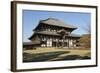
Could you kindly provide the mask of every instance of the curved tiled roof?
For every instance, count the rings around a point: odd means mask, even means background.
[[[81,35],[75,34],[69,34],[70,37],[81,37]]]
[[[23,45],[28,45],[26,46],[30,45],[41,44],[37,42],[23,42]]]
[[[56,32],[44,31],[39,31],[41,32],[36,32],[33,34],[38,34],[51,35],[60,36],[60,34]],[[73,37],[80,37],[80,35],[76,34],[70,34],[66,36]]]
[[[44,23],[50,25],[58,26],[68,28],[73,28],[75,29],[78,28],[72,25],[67,24],[62,21],[58,19],[53,18],[49,18],[45,20],[42,20],[39,22]]]
[[[55,18],[47,18],[49,19],[42,20],[41,19],[39,24],[43,23],[43,24],[55,26],[62,27],[74,30],[74,29],[78,28],[72,25],[67,24],[60,20]],[[39,34],[50,35],[60,36],[60,34],[56,32],[46,31],[37,31],[33,30],[34,32],[34,34],[28,39],[31,39],[35,34]],[[71,35],[67,35],[70,37],[81,37],[77,35],[69,34]],[[35,29],[39,26],[40,25],[38,25]],[[64,31],[63,29],[62,31]]]

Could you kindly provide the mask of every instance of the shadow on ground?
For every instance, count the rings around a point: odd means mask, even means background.
[[[23,53],[23,62],[35,62],[48,61],[55,61],[68,60],[80,60],[91,59],[90,54],[91,53],[87,53],[85,56],[75,55],[67,55],[63,57],[60,57],[60,55],[65,54],[71,53],[68,51],[64,52],[66,51],[57,51],[55,52],[51,52],[41,53],[35,54]]]
[[[49,61],[51,59],[56,58],[60,55],[66,53],[71,53],[69,51],[65,52],[66,51],[59,51],[55,52],[49,52],[36,54],[23,53],[23,62],[36,62],[45,61]]]
[[[50,61],[55,61],[68,60],[80,60],[91,59],[89,56],[85,56],[75,55],[68,55],[66,56],[52,60]]]

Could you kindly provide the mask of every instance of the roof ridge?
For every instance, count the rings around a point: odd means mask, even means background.
[[[66,27],[71,28],[78,28],[73,25],[67,24],[59,19],[53,18],[48,18],[44,20],[40,20],[42,24],[43,23],[44,23],[53,25]]]

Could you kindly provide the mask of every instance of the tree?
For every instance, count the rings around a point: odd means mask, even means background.
[[[79,39],[79,43],[81,47],[90,48],[91,46],[91,27],[90,23],[89,23],[85,21],[85,22],[87,25],[83,27],[83,29],[86,33],[87,34],[83,34],[81,38]]]
[[[91,38],[90,34],[86,34],[82,35],[82,36],[79,40],[80,47],[86,48],[90,48],[91,46]]]
[[[88,26],[84,26],[83,29],[87,34],[91,34],[91,25],[89,24],[86,25]]]

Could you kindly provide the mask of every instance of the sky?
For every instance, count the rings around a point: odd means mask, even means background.
[[[80,35],[85,34],[87,33],[85,29],[83,29],[88,27],[86,26],[92,23],[90,23],[91,21],[91,14],[90,13],[86,13],[80,12],[82,13],[78,12],[64,12],[56,11],[58,12],[54,11],[44,11],[30,10],[23,10],[22,14],[23,16],[22,15],[23,19],[22,17],[23,22],[22,20],[23,28],[22,27],[23,31],[22,29],[23,35],[23,40],[24,42],[28,42],[31,40],[27,39],[33,34],[33,30],[38,24],[40,20],[44,20],[50,18],[55,18],[60,20],[67,24],[69,24],[77,27],[78,28],[71,33]]]

